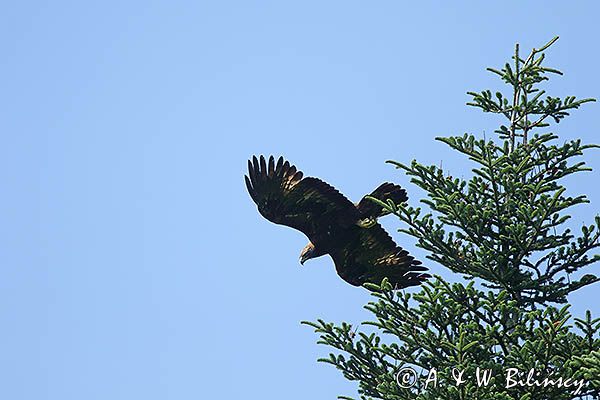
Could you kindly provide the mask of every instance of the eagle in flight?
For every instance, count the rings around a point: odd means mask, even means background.
[[[258,160],[255,155],[248,163],[249,174],[245,178],[247,188],[261,215],[273,223],[289,226],[302,232],[308,237],[309,242],[300,254],[300,263],[327,254],[333,259],[338,275],[347,282],[355,286],[360,286],[368,282],[378,284],[386,277],[395,289],[418,285],[428,278],[425,267],[405,250],[395,244],[393,240],[376,220],[385,214],[381,206],[366,198],[361,199],[359,203],[354,204],[332,186],[316,178],[303,176],[302,172],[281,157],[276,162],[273,156],[269,157],[268,163],[262,155]],[[396,205],[407,201],[406,191],[397,185],[384,182],[369,195],[385,202],[392,200]]]

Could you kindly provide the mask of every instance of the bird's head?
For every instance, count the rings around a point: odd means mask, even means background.
[[[300,264],[302,265],[308,260],[314,257],[314,253],[315,247],[310,241],[303,249],[300,255]]]

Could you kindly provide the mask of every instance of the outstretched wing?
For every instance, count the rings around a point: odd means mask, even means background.
[[[386,182],[375,189],[369,196],[373,197],[384,202],[391,200],[396,204],[405,203],[408,199],[408,197],[405,190],[398,185]],[[365,197],[363,197],[357,206],[361,214],[361,218],[377,218],[383,216],[385,213],[381,206],[370,200]]]
[[[423,273],[426,269],[405,250],[397,246],[380,224],[376,224],[369,228],[357,228],[353,230],[353,238],[330,252],[335,264],[337,272],[344,280],[353,285],[359,286],[367,282],[379,284],[385,276],[393,286],[398,289],[421,284],[429,275]]]
[[[272,222],[292,227],[303,232],[312,241],[320,235],[326,233],[334,225],[347,227],[355,223],[359,217],[359,213],[354,204],[334,188],[328,184],[318,179],[309,177],[303,178],[303,174],[287,161],[280,157],[276,163],[273,156],[269,157],[268,164],[262,155],[259,160],[255,155],[252,160],[248,162],[249,176],[245,176],[246,186],[261,215]]]

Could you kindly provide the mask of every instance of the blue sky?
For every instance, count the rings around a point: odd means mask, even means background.
[[[242,183],[248,157],[256,153],[284,155],[308,175],[320,176],[355,201],[386,179],[406,185],[414,203],[420,194],[403,175],[383,162],[388,159],[441,163],[457,176],[468,176],[467,165],[433,137],[467,132],[491,135],[499,120],[466,107],[466,91],[500,87],[484,67],[501,65],[511,54],[516,41],[525,49],[541,45],[555,35],[562,37],[548,54],[549,64],[566,72],[547,87],[555,94],[600,97],[597,16],[600,11],[595,2],[460,2],[176,2],[22,2],[5,3],[0,14],[1,83],[0,98],[0,215],[0,397],[8,399],[280,399],[332,399],[339,394],[353,395],[355,387],[329,366],[315,363],[328,349],[315,345],[316,336],[300,320],[362,321],[369,315],[361,308],[370,298],[366,291],[348,285],[338,278],[328,257],[312,261],[300,268],[297,259],[306,239],[296,231],[271,224],[259,216]],[[599,104],[592,104],[575,113],[555,130],[564,137],[598,142]],[[596,170],[571,182],[572,193],[587,192],[593,204],[578,209],[573,222],[589,221],[600,205],[598,153],[588,153],[587,161]],[[580,316],[587,307],[598,314],[597,285],[571,297],[574,312]],[[422,258],[413,241],[394,232],[401,224],[389,218],[385,223],[397,241]],[[434,272],[453,277],[437,265],[429,265]]]

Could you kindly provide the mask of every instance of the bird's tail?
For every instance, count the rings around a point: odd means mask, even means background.
[[[369,196],[385,202],[392,200],[394,204],[398,204],[406,202],[408,198],[405,190],[398,185],[387,182],[385,182],[375,189]],[[361,215],[361,219],[375,219],[387,214],[387,212],[379,205],[365,197],[356,205]]]

